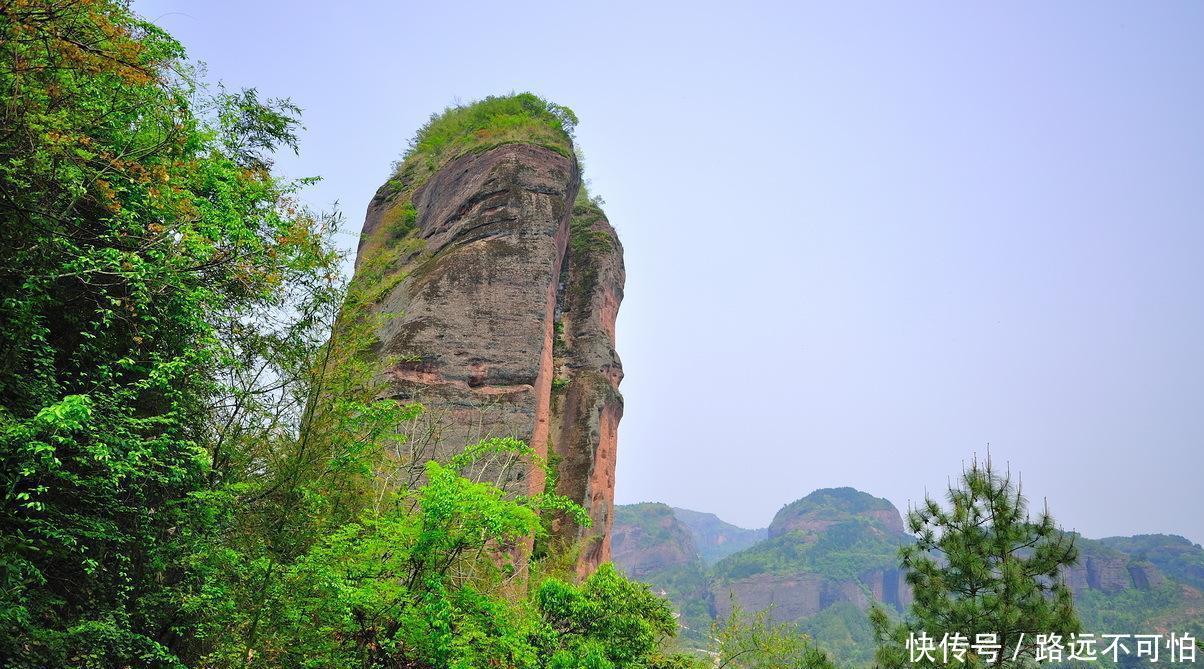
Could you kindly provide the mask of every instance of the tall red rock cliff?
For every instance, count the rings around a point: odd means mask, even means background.
[[[578,548],[578,572],[585,573],[609,558],[617,429],[624,408],[618,387],[624,373],[614,347],[614,327],[625,280],[621,246],[603,211],[584,195],[577,162],[570,152],[519,141],[468,151],[441,164],[410,160],[379,189],[369,206],[361,238],[356,274],[380,286],[371,306],[377,318],[378,357],[385,363],[387,396],[426,406],[422,457],[445,459],[483,437],[508,436],[524,440],[552,465],[557,491],[584,506],[593,526],[584,529],[563,516],[552,521],[553,533],[561,548]],[[544,490],[545,478],[538,468],[522,466],[499,471],[500,484],[511,491],[533,493]]]

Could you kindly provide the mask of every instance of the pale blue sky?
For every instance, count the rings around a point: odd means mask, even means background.
[[[134,8],[178,36],[215,79],[291,98],[306,110],[302,155],[279,162],[291,176],[322,175],[307,200],[320,207],[338,199],[348,218],[350,249],[368,201],[420,123],[449,103],[528,89],[577,110],[588,173],[625,245],[628,281],[618,332],[627,408],[620,432],[617,499],[622,503],[655,499],[715,513],[746,526],[764,526],[781,505],[819,487],[851,485],[904,505],[942,488],[972,453],[986,448],[1020,472],[1031,498],[1046,497],[1060,522],[1092,536],[1167,531],[1204,539],[1204,2],[915,3],[619,2],[497,3],[138,0]]]

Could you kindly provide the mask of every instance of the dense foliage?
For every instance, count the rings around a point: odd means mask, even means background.
[[[436,114],[416,133],[406,154],[406,160],[420,155],[430,158],[446,157],[470,150],[481,150],[509,141],[542,144],[567,155],[572,155],[572,136],[578,120],[571,109],[545,100],[531,93],[521,93],[507,96],[491,96],[472,104],[450,107],[440,114]]]
[[[307,214],[290,199],[296,185],[271,177],[269,155],[277,145],[292,146],[296,109],[286,101],[260,102],[254,91],[209,94],[196,86],[179,44],[117,3],[12,2],[0,4],[0,84],[5,102],[0,109],[0,306],[4,327],[0,329],[0,455],[2,467],[0,650],[7,666],[106,663],[130,660],[167,665],[192,651],[197,613],[185,604],[207,586],[197,558],[215,529],[218,510],[196,495],[213,484],[223,427],[214,420],[233,399],[232,375],[262,342],[306,319],[306,305],[323,292],[333,257],[327,248],[328,222]],[[295,310],[291,325],[251,316]]]
[[[1116,593],[1108,594],[1097,591],[1087,591],[1076,596],[1075,606],[1081,618],[1084,630],[1106,630],[1110,633],[1155,633],[1150,630],[1171,630],[1176,634],[1190,634],[1198,639],[1204,639],[1204,617],[1199,600],[1193,603],[1186,600],[1183,589],[1175,583],[1167,581],[1158,587],[1147,590],[1129,589]],[[1108,665],[1112,658],[1104,657],[1101,662]]]
[[[833,523],[815,538],[804,538],[794,531],[765,540],[744,551],[728,556],[716,564],[713,571],[718,578],[735,580],[763,573],[791,573],[800,572],[817,573],[836,578],[856,578],[867,571],[877,568],[890,568],[899,549],[910,541],[905,534],[884,532],[879,524],[867,518],[853,518]]]
[[[395,174],[386,185],[393,194],[411,191],[447,162],[468,153],[478,153],[504,144],[521,143],[545,147],[571,158],[575,158],[573,135],[578,119],[572,110],[530,93],[519,93],[502,96],[490,96],[468,105],[456,105],[432,115],[426,124],[416,133],[403,157],[395,166]]]
[[[815,645],[808,636],[799,633],[795,627],[787,623],[777,623],[772,620],[770,611],[761,611],[748,615],[734,603],[726,620],[716,622],[713,633],[714,644],[709,653],[717,669],[731,668],[736,669],[834,669],[834,665],[826,653]]]
[[[338,218],[311,214],[293,199],[299,186],[273,176],[271,158],[278,148],[294,148],[299,110],[286,100],[261,100],[256,91],[209,90],[197,80],[180,45],[118,0],[0,2],[0,286],[0,449],[3,503],[0,520],[0,665],[7,667],[614,667],[683,666],[690,660],[661,651],[677,626],[666,603],[606,566],[581,583],[560,575],[554,555],[532,564],[524,548],[545,530],[544,513],[568,514],[586,523],[581,508],[553,494],[515,495],[478,480],[482,465],[545,466],[525,444],[508,439],[486,439],[448,462],[431,462],[421,437],[422,408],[379,399],[379,359],[369,355],[377,323],[365,308],[381,281],[342,287],[330,238]],[[489,143],[528,141],[571,152],[572,112],[524,93],[451,110],[420,131],[410,156],[424,165]],[[413,223],[400,202],[399,223]]]
[[[873,664],[875,651],[874,632],[865,611],[852,602],[837,602],[811,617],[798,621],[797,626],[799,630],[807,634],[841,666],[850,667],[867,667]]]

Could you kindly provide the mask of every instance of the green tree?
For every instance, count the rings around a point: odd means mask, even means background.
[[[212,585],[203,559],[214,552],[226,510],[209,494],[221,486],[229,452],[221,446],[239,402],[274,390],[266,377],[251,390],[234,385],[270,341],[304,328],[310,302],[329,286],[336,259],[330,250],[331,221],[307,214],[292,198],[299,185],[272,177],[270,156],[277,146],[294,147],[297,109],[286,101],[260,101],[254,91],[208,93],[196,81],[179,44],[117,0],[0,2],[0,252],[0,611],[0,664],[7,666],[178,666],[204,651],[196,630],[205,613],[190,603]]]
[[[715,623],[712,634],[713,640],[709,654],[713,657],[715,669],[834,669],[834,665],[825,652],[816,646],[808,636],[787,623],[775,623],[772,619],[772,609],[762,610],[749,617],[733,600],[731,610],[726,620]]]
[[[937,641],[961,635],[972,645],[982,635],[993,635],[1001,649],[992,660],[988,653],[967,652],[964,660],[973,666],[1018,667],[1030,663],[1038,650],[1038,635],[1068,635],[1078,632],[1080,625],[1062,572],[1078,560],[1073,535],[1059,530],[1046,507],[1035,519],[1029,514],[1027,500],[1008,474],[995,471],[989,459],[982,465],[976,459],[947,494],[947,508],[930,498],[908,514],[908,524],[918,541],[900,549],[901,562],[915,598],[905,621],[893,624],[885,610],[875,606],[870,615],[878,640],[877,665],[884,667],[956,664],[939,650],[914,662],[916,654],[906,647],[910,636],[924,634]]]
[[[581,584],[546,576],[526,596],[521,547],[528,537],[544,533],[539,513],[557,509],[587,523],[583,509],[556,495],[516,495],[476,480],[475,463],[506,452],[533,459],[531,448],[513,439],[488,439],[473,446],[447,464],[425,462],[425,483],[413,489],[397,489],[383,505],[367,507],[359,519],[327,532],[304,554],[290,564],[279,564],[277,576],[257,592],[264,601],[260,632],[246,648],[236,639],[208,661],[218,665],[340,667],[558,667],[639,668],[664,658],[659,649],[677,627],[667,605],[641,584],[627,580],[606,564]]]
[[[559,504],[559,497],[510,497],[497,487],[468,478],[465,471],[481,454],[514,451],[530,456],[530,448],[510,438],[482,441],[447,466],[433,461],[425,463],[426,482],[413,490],[402,489],[381,505],[367,507],[355,522],[345,523],[324,533],[309,550],[292,562],[280,564],[278,574],[263,591],[261,631],[244,652],[267,666],[343,667],[348,666],[481,666],[487,658],[499,659],[507,666],[533,666],[534,650],[526,640],[527,623],[515,603],[499,595],[503,582],[514,573],[513,556],[516,545],[539,528],[538,510]]]
[[[555,669],[619,669],[645,667],[657,654],[663,643],[675,635],[677,624],[668,603],[652,593],[647,585],[625,579],[611,564],[604,564],[579,587],[554,578],[547,580],[536,589],[534,596],[539,612],[552,634],[543,654],[550,658],[548,666]]]

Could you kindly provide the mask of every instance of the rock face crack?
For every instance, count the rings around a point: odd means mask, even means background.
[[[377,350],[401,360],[385,370],[389,396],[426,405],[428,419],[440,423],[430,452],[438,459],[448,459],[468,443],[489,435],[521,438],[556,469],[556,491],[585,507],[593,523],[585,528],[563,516],[552,520],[553,538],[562,548],[578,548],[578,571],[584,574],[609,557],[617,426],[622,414],[621,364],[614,350],[614,323],[625,283],[621,245],[601,210],[577,195],[580,185],[576,161],[552,150],[528,144],[510,144],[453,159],[411,192],[393,192],[385,184],[368,207],[360,249],[379,249],[398,201],[412,203],[413,228],[407,234],[422,243],[422,253],[385,259],[402,278],[372,306],[379,318]],[[540,468],[531,467],[513,470],[501,483],[519,494],[541,492],[547,484]],[[366,260],[357,257],[357,272]]]

